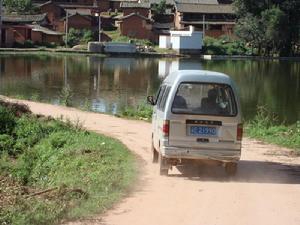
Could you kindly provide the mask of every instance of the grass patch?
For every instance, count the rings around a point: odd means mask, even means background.
[[[147,46],[153,46],[153,43],[150,41],[146,39],[138,39],[132,38],[125,36],[121,35],[120,31],[118,30],[114,30],[112,31],[105,31],[105,32],[112,40],[112,42],[121,42],[130,43],[128,42],[134,43],[138,45]]]
[[[142,120],[147,121],[151,121],[152,117],[153,109],[153,107],[145,103],[141,103],[143,104],[138,104],[135,106],[128,106],[121,109],[119,116],[127,118]]]
[[[300,154],[300,121],[298,121],[294,124],[290,125],[285,125],[284,123],[280,123],[277,117],[274,113],[269,112],[266,108],[262,107],[258,107],[258,112],[254,119],[250,121],[246,124],[246,134],[250,137],[259,139],[267,142],[272,143],[294,149]]]
[[[27,112],[21,114],[18,108],[0,105],[0,116],[1,120],[0,143],[0,224],[59,224],[62,220],[79,218],[96,213],[102,212],[123,196],[135,177],[135,171],[134,158],[123,144],[109,137],[82,130],[79,124],[75,125],[69,122],[64,122],[54,119],[35,116]]]

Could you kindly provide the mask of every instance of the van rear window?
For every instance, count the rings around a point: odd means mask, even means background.
[[[204,115],[227,116],[235,116],[237,113],[237,109],[235,100],[233,92],[230,86],[225,84],[198,83],[181,83],[178,88],[177,92],[174,98],[172,105],[172,113],[179,114],[191,114]]]

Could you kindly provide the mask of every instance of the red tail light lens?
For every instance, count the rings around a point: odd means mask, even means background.
[[[237,129],[237,140],[240,141],[242,140],[243,132],[243,124],[238,124]]]
[[[166,137],[170,136],[169,135],[169,120],[164,120],[163,125],[163,130],[162,128],[163,132],[163,135]]]

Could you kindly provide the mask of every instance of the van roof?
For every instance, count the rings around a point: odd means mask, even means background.
[[[168,83],[173,84],[173,83],[190,82],[200,82],[215,83],[219,83],[233,85],[233,83],[230,77],[229,76],[222,73],[212,71],[202,70],[178,70],[180,71],[176,71],[169,74],[164,81],[164,83]]]

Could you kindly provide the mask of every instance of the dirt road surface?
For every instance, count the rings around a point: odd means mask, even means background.
[[[141,159],[141,170],[140,181],[135,190],[112,209],[107,211],[104,215],[100,215],[83,220],[68,223],[74,225],[81,224],[122,225],[210,225],[300,225],[300,157],[291,156],[289,150],[246,138],[243,139],[242,152],[242,158],[238,165],[239,169],[237,175],[230,179],[226,178],[223,167],[215,167],[195,168],[184,171],[173,170],[170,176],[166,177],[159,176],[158,165],[151,163],[150,140],[151,124],[141,121],[127,120],[106,115],[80,111],[75,109],[25,101],[21,101],[29,106],[34,113],[58,117],[62,115],[74,121],[80,120],[87,129],[114,137],[121,141]]]

